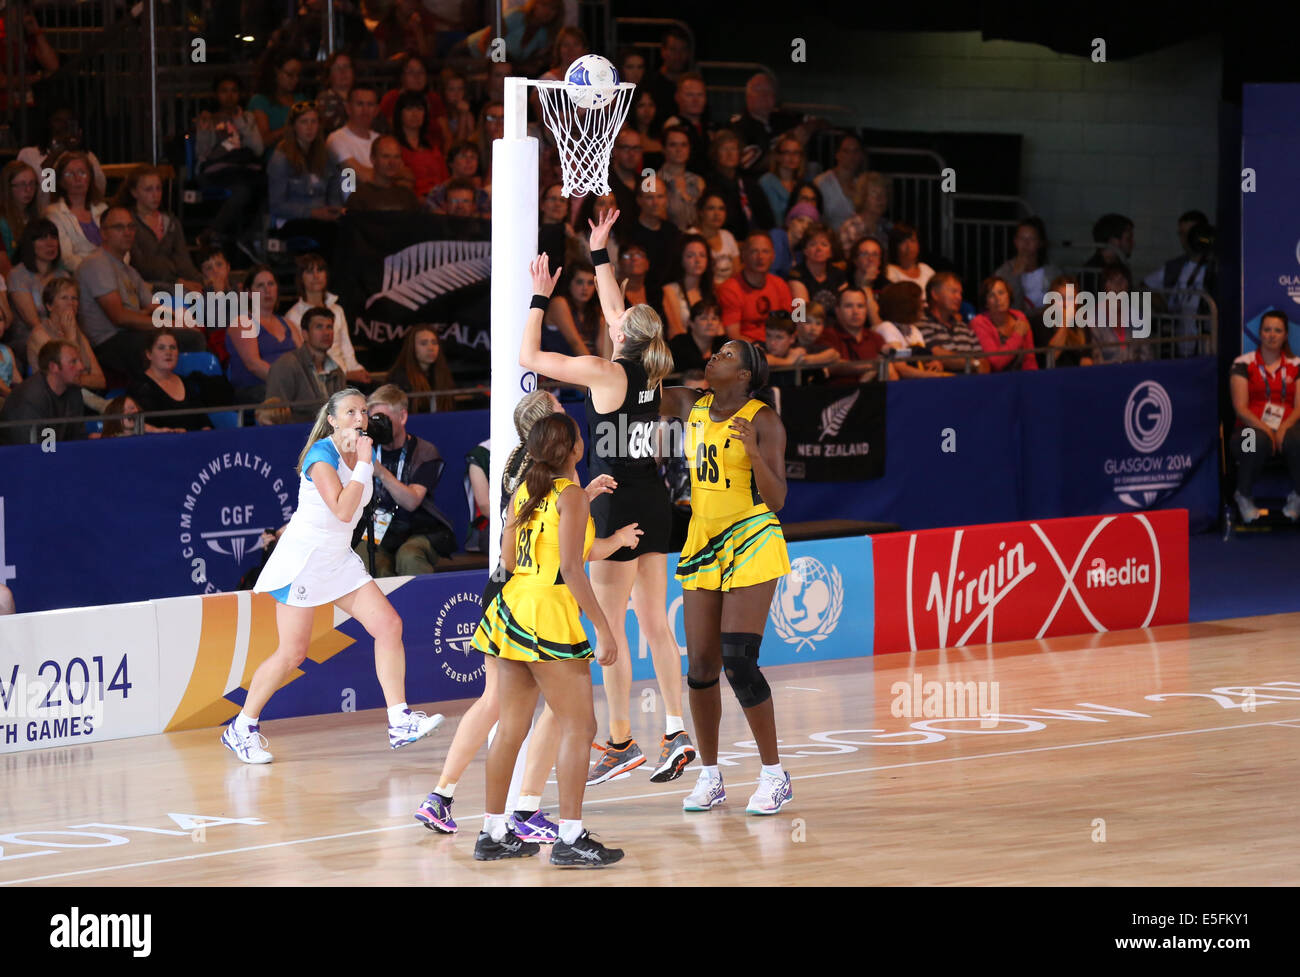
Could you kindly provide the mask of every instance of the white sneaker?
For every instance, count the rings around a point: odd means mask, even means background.
[[[268,744],[267,740],[259,731],[258,725],[252,725],[246,734],[240,735],[233,722],[227,726],[220,739],[221,743],[233,752],[241,761],[251,764],[263,764],[272,762],[273,757],[265,748]]]
[[[1260,515],[1260,511],[1254,504],[1252,500],[1244,495],[1239,490],[1233,495],[1244,523],[1248,524],[1252,523],[1258,519]]]
[[[748,814],[773,815],[779,812],[783,806],[793,798],[790,776],[787,772],[783,778],[778,778],[765,773],[761,774],[756,792],[750,797],[746,810]]]
[[[683,801],[683,810],[690,812],[706,811],[725,801],[726,795],[721,776],[711,777],[706,770],[701,770],[695,787],[692,791]]]
[[[442,714],[428,715],[421,711],[412,711],[408,710],[402,720],[397,725],[389,724],[390,749],[396,749],[414,742],[434,731],[445,720]]]
[[[1300,493],[1293,491],[1288,496],[1285,504],[1282,510],[1283,514],[1291,521],[1300,521]]]

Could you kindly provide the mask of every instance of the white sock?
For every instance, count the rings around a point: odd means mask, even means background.
[[[682,717],[670,715],[666,717],[665,730],[665,736],[671,737],[680,732],[684,732],[684,725]]]
[[[582,832],[583,828],[583,822],[581,819],[573,820],[567,820],[561,819],[558,828],[559,837],[564,843],[572,845],[578,839]]]
[[[721,779],[718,766],[714,765],[712,766],[703,766],[702,768],[703,772],[707,774],[710,779]]]
[[[449,783],[449,784],[436,788],[435,792],[449,800],[453,798],[456,786],[456,783]]]
[[[248,734],[250,727],[258,725],[258,718],[248,716],[245,712],[241,711],[235,719],[233,724],[237,732],[243,735]]]
[[[505,814],[484,814],[484,830],[494,842],[500,842],[504,837],[507,831],[507,820]]]
[[[521,795],[517,797],[516,810],[523,811],[533,812],[540,809],[540,795]]]
[[[402,722],[408,709],[406,702],[402,702],[388,707],[387,711],[389,724],[390,726],[397,725]]]
[[[779,763],[775,765],[761,765],[761,773],[775,778],[779,780],[784,780],[785,772]]]

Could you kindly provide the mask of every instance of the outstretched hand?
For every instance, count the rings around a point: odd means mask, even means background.
[[[549,268],[549,258],[547,254],[541,253],[530,264],[530,270],[532,277],[534,293],[550,297],[556,286],[562,269],[558,269],[551,275]]]
[[[620,214],[619,210],[614,207],[603,212],[598,223],[588,220],[589,227],[591,231],[590,238],[590,246],[592,251],[598,250],[606,246],[612,229]]]

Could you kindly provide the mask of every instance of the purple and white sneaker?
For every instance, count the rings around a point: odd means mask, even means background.
[[[756,792],[751,796],[746,809],[747,813],[758,815],[773,815],[779,812],[785,804],[793,799],[790,774],[786,772],[783,778],[777,778],[765,773],[761,774]]]
[[[435,792],[431,792],[415,813],[416,820],[422,823],[431,830],[441,833],[454,833],[458,830],[455,822],[450,815],[450,810],[453,800]]]
[[[726,801],[726,794],[721,777],[710,777],[707,771],[702,769],[697,779],[696,786],[689,795],[683,799],[683,810],[689,812],[699,812],[706,811]]]
[[[554,844],[558,838],[558,825],[548,819],[543,811],[538,810],[525,820],[519,818],[516,813],[510,813],[508,821],[509,827],[522,841],[546,844]]]

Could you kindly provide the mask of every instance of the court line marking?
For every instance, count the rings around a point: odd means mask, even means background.
[[[820,693],[823,690],[808,688],[800,687],[786,686],[786,689],[803,691],[816,692]]]
[[[1300,728],[1300,721],[1295,722],[1277,722],[1272,725],[1285,726],[1289,728]]]
[[[1173,731],[1075,743],[880,765],[856,769],[831,771],[802,775],[797,779],[807,780],[880,771],[1079,748],[1258,727],[1300,723],[1300,717],[1283,721],[1268,721],[1198,729]],[[409,824],[381,827],[308,838],[287,840],[213,852],[207,852],[84,869],[13,880],[0,880],[0,887],[103,872],[122,871],[136,868],[310,843],[422,827],[420,822]],[[687,794],[691,790],[674,790],[606,798],[601,804]],[[598,805],[584,800],[584,805],[595,809]],[[468,816],[470,820],[483,817],[482,813]]]

